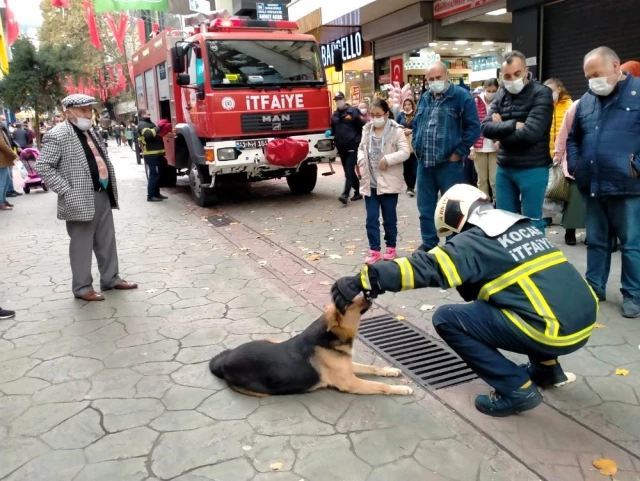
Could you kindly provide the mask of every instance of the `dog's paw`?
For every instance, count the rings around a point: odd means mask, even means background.
[[[392,367],[384,367],[382,370],[382,375],[385,377],[398,377],[402,374],[402,370]]]
[[[393,390],[392,390],[391,394],[398,395],[404,395],[408,396],[413,394],[413,390],[410,386],[406,386],[396,385],[398,386],[393,386]]]

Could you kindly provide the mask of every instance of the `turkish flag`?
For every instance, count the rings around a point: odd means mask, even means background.
[[[122,64],[118,64],[116,67],[118,78],[118,84],[120,91],[124,91],[127,89],[127,85],[124,70]]]
[[[52,2],[51,3],[54,8],[69,8],[70,6],[70,0],[52,0]]]
[[[138,17],[137,22],[137,26],[139,39],[141,46],[145,45],[147,41],[146,36],[146,32],[144,19]]]
[[[403,58],[397,58],[390,61],[391,75],[391,83],[394,84],[397,82],[401,88],[403,85]]]
[[[105,16],[107,23],[111,30],[114,36],[118,48],[123,55],[125,54],[124,43],[125,38],[126,34],[127,25],[129,17],[126,13],[121,13],[120,16],[118,25],[117,27],[113,17],[110,13],[106,13]]]
[[[86,19],[88,26],[90,37],[91,42],[94,47],[99,50],[102,50],[102,47],[97,26],[93,4],[87,0],[83,0],[83,5]]]
[[[5,12],[6,19],[7,41],[7,45],[12,45],[19,35],[19,26],[10,7],[10,0],[6,0],[6,14]]]

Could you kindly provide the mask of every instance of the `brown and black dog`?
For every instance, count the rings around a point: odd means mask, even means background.
[[[381,367],[352,363],[353,343],[356,337],[362,314],[368,310],[370,303],[362,296],[358,296],[343,316],[334,305],[328,306],[323,315],[301,333],[284,342],[264,340],[250,342],[219,354],[210,361],[210,370],[216,376],[227,381],[231,388],[241,393],[260,397],[272,395],[300,394],[328,387],[355,394],[379,394],[410,395],[414,392],[410,387],[402,385],[392,385],[357,378],[355,374],[389,377],[400,376],[401,370],[391,367]]]

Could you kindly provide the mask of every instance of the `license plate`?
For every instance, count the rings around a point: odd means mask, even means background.
[[[245,150],[253,150],[262,149],[266,148],[268,142],[267,139],[257,139],[255,140],[236,141],[236,147]]]

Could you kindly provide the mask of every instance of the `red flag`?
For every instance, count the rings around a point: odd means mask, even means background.
[[[152,26],[152,31],[155,37],[159,32],[159,24],[157,23],[153,23]]]
[[[12,45],[19,35],[19,26],[10,7],[10,0],[6,0],[6,14],[5,12],[6,19],[7,41],[7,45]]]
[[[77,87],[78,93],[84,94],[85,93],[85,89],[84,85],[83,80],[81,77],[78,81],[78,83]]]
[[[174,29],[170,26],[166,26],[165,29],[168,32],[170,32]]]
[[[70,6],[70,0],[52,0],[52,6],[55,8],[69,8]]]
[[[138,18],[137,20],[137,24],[139,39],[141,46],[146,44],[147,41],[146,36],[145,23],[143,19],[142,18]]]
[[[120,13],[119,23],[117,27],[112,15],[110,13],[106,13],[105,16],[107,23],[111,30],[114,36],[118,48],[122,54],[125,54],[124,43],[125,38],[126,34],[126,30],[129,16],[125,13]]]
[[[83,0],[85,15],[88,26],[90,37],[91,42],[94,47],[99,50],[102,50],[102,47],[98,31],[93,4],[87,0]]]
[[[77,93],[76,88],[73,83],[73,81],[69,75],[67,75],[66,78],[66,83],[65,87],[68,94],[72,94]]]
[[[123,66],[122,64],[118,64],[116,68],[117,69],[118,79],[118,84],[120,91],[124,91],[127,89],[127,85],[124,71]]]
[[[105,88],[105,80],[104,69],[100,67],[97,67],[98,73],[99,71],[99,76],[100,86],[101,88]]]
[[[95,96],[96,90],[95,86],[94,85],[92,77],[90,77],[88,78],[87,87],[88,95]]]

